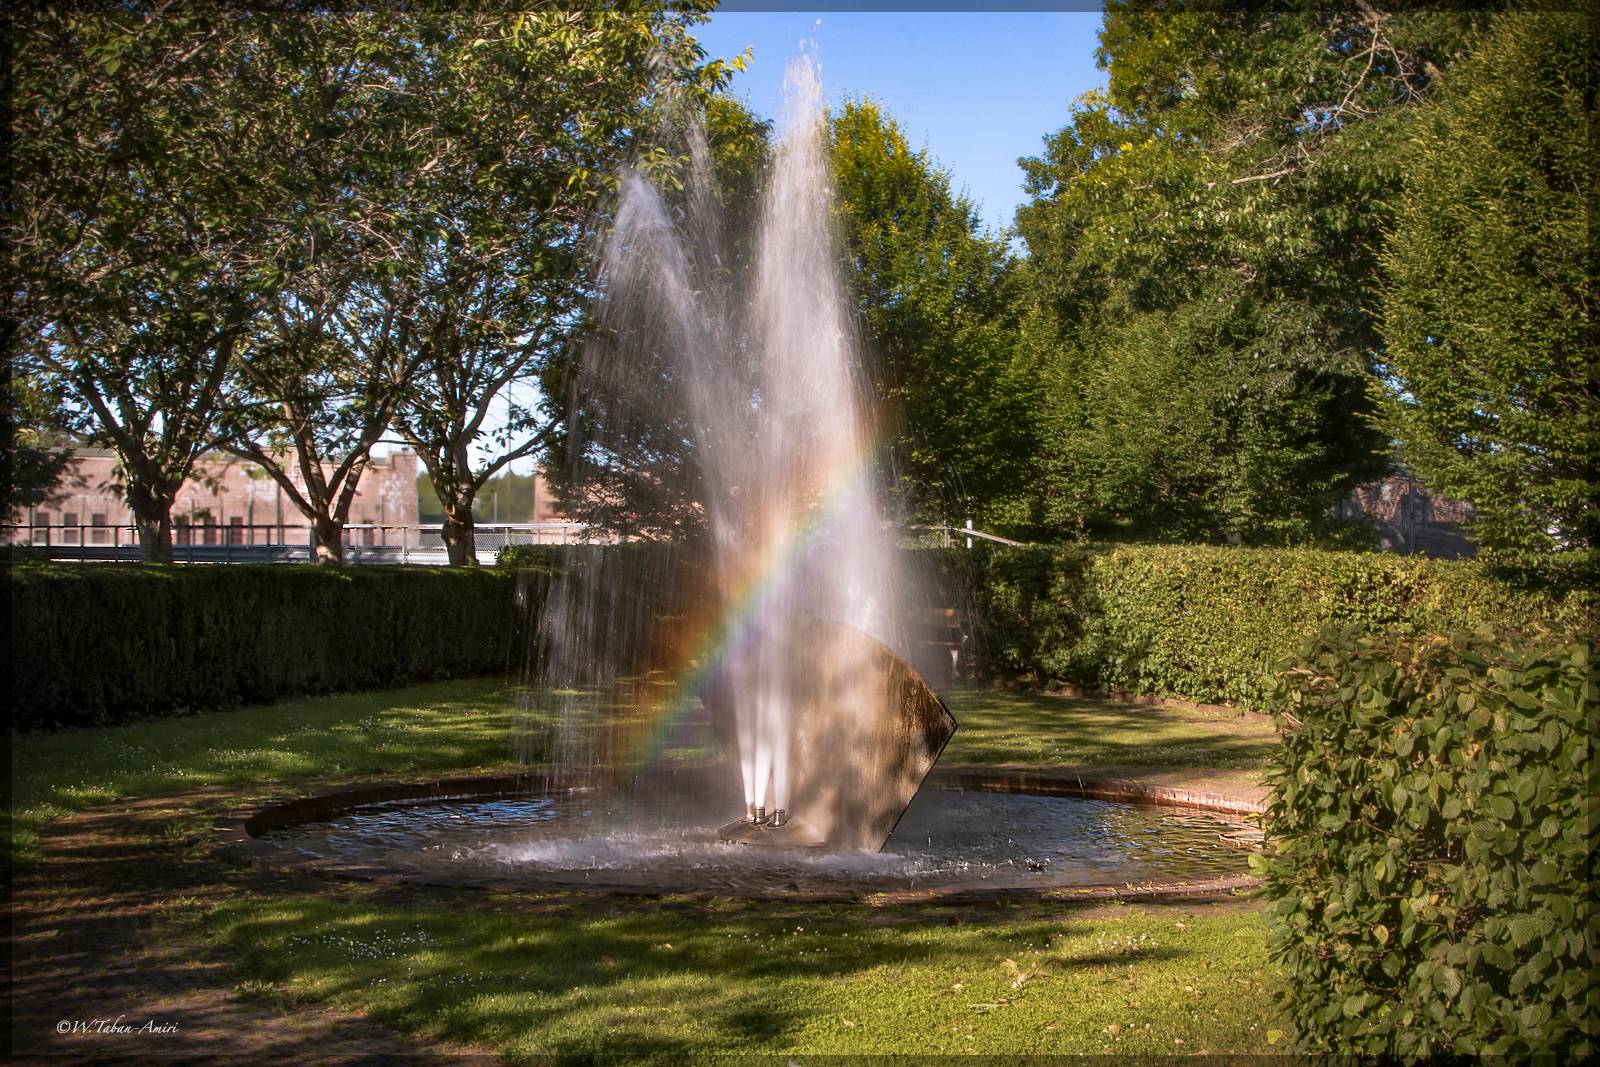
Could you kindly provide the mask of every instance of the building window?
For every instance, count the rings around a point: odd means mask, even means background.
[[[218,529],[215,524],[208,522],[203,525],[203,543],[207,545],[216,545],[218,538]]]
[[[244,535],[243,518],[239,516],[235,516],[229,518],[228,543],[238,545],[244,543]]]
[[[92,541],[97,544],[106,544],[110,542],[110,532],[107,528],[107,513],[93,513],[91,517],[91,524],[93,528],[91,535]]]
[[[64,528],[62,539],[63,544],[79,544],[78,513],[72,512],[65,512],[63,516],[62,524]]]
[[[192,543],[192,531],[187,517],[180,517],[176,520],[175,537],[175,543],[179,545],[188,545]]]

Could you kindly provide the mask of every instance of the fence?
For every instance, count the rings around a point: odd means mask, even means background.
[[[315,558],[315,539],[312,527],[286,524],[176,524],[173,528],[174,561],[191,563],[306,562]],[[138,535],[133,525],[43,525],[11,524],[4,532],[9,544],[43,549],[50,558],[62,560],[138,561],[140,554]],[[441,527],[353,524],[343,527],[343,560],[348,563],[441,565],[449,562]],[[475,525],[475,541],[479,562],[492,564],[500,548],[509,544],[564,544],[581,539],[586,527],[573,523],[489,524]]]

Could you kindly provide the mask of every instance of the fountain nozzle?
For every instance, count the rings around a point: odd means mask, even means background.
[[[772,828],[779,828],[785,826],[788,821],[788,814],[785,808],[776,808],[772,814],[767,825]]]
[[[749,821],[756,825],[766,825],[768,822],[768,817],[764,805],[754,805]]]

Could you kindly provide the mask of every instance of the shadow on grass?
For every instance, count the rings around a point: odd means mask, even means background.
[[[977,923],[906,921],[874,926],[859,912],[828,918],[767,917],[752,905],[732,914],[695,916],[677,909],[645,906],[626,912],[573,907],[537,917],[493,912],[466,913],[297,899],[223,906],[207,920],[210,929],[240,952],[247,971],[341,1006],[360,1008],[389,1023],[453,1040],[495,1046],[502,1055],[581,1054],[676,1056],[713,1051],[774,1050],[801,1045],[818,1020],[854,1010],[871,1015],[873,1002],[884,994],[902,999],[905,1029],[881,1036],[903,1048],[927,1047],[921,1031],[928,1019],[1002,1008],[1025,996],[1029,981],[1098,971],[1104,979],[1136,962],[1143,968],[1167,969],[1194,961],[1191,949],[1160,945],[1058,947],[1087,940],[1101,928],[1094,921],[1022,920],[997,910]]]

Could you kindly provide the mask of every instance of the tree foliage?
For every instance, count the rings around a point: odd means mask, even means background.
[[[869,352],[867,376],[874,386],[901,508],[909,519],[956,523],[976,516],[986,525],[1026,523],[1028,516],[1019,504],[1034,449],[1035,375],[1018,348],[1013,262],[1002,239],[984,232],[971,201],[952,190],[950,177],[924,152],[912,151],[899,125],[876,102],[850,100],[830,118],[832,166],[846,260],[846,279]]]
[[[548,450],[555,430],[535,382],[576,331],[592,289],[584,253],[604,196],[663,92],[711,89],[727,74],[721,63],[709,63],[686,30],[704,17],[702,5],[675,8],[662,5],[626,11],[537,12],[504,21],[471,14],[442,19],[425,43],[429,59],[407,96],[418,131],[415,163],[394,191],[394,208],[381,225],[396,252],[391,271],[372,285],[370,314],[405,323],[394,343],[418,355],[421,372],[410,377],[395,422],[399,433],[419,454],[445,512],[444,532],[452,563],[474,563],[473,505],[488,479],[517,459]]]
[[[0,395],[0,521],[14,521],[25,517],[27,510],[52,502],[60,493],[59,484],[73,453],[62,438],[47,428],[52,414],[50,402],[22,376],[9,376]]]
[[[1600,494],[1594,477],[1600,460],[1600,390],[1595,361],[1600,342],[1594,318],[1599,294],[1594,246],[1597,58],[1593,19],[1576,11],[1529,10],[1501,15],[1472,56],[1450,72],[1441,95],[1419,125],[1407,164],[1408,181],[1384,259],[1390,279],[1383,295],[1385,421],[1411,468],[1437,491],[1474,501],[1476,534],[1490,548],[1513,555],[1593,555],[1600,537]]]
[[[258,292],[280,270],[270,223],[279,217],[305,145],[282,136],[318,97],[290,89],[301,84],[298,58],[312,26],[295,20],[273,29],[260,17],[233,18],[206,10],[41,8],[15,20],[11,88],[15,105],[11,144],[15,181],[4,227],[18,310],[18,369],[37,387],[64,398],[67,428],[117,449],[146,558],[170,558],[170,504],[197,457],[214,443],[228,363],[260,311]]]
[[[1033,199],[1017,216],[1030,252],[1031,331],[1058,354],[1047,377],[1043,473],[1047,519],[1067,534],[1291,543],[1330,534],[1328,514],[1353,485],[1383,470],[1383,440],[1369,425],[1364,376],[1378,342],[1371,307],[1386,206],[1397,186],[1400,135],[1438,70],[1460,46],[1472,22],[1466,15],[1423,9],[1390,13],[1368,5],[1318,4],[1289,10],[1192,4],[1114,3],[1106,11],[1099,55],[1109,88],[1082,98],[1068,126],[1048,139],[1043,156],[1023,161]]]
[[[147,556],[170,558],[170,504],[200,453],[221,443],[266,465],[336,551],[338,528],[371,444],[394,417],[445,498],[452,557],[470,560],[472,496],[495,470],[546,445],[534,404],[507,389],[530,381],[577,321],[587,285],[577,256],[612,168],[662,85],[715,83],[722,75],[685,34],[707,9],[703,3],[500,15],[439,10],[268,13],[133,3],[114,8],[72,7],[17,18],[15,159],[20,183],[5,222],[30,383],[63,399],[68,427],[116,448]],[[487,461],[474,463],[492,420],[502,425]]]

